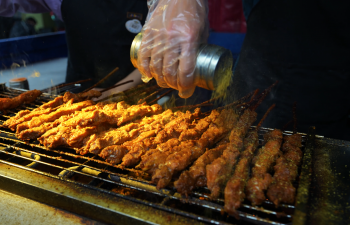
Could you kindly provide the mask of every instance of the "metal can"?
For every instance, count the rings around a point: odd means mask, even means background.
[[[194,73],[196,82],[196,86],[204,88],[210,90],[214,90],[220,85],[224,82],[230,81],[232,67],[233,65],[233,59],[231,51],[219,46],[208,44],[203,44],[199,47],[197,55],[195,71]],[[141,45],[142,37],[142,33],[139,33],[134,39],[131,48],[130,53],[131,61],[135,68],[137,68],[138,51]]]

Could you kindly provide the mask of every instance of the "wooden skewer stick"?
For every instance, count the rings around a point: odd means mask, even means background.
[[[105,77],[98,82],[94,85],[87,89],[82,92],[83,93],[88,91],[94,88],[105,81],[107,79],[117,71],[119,70],[119,67],[117,67],[112,71]]]
[[[140,104],[144,102],[148,99],[155,95],[156,94],[166,89],[162,88],[158,90],[157,90],[146,97],[142,99],[141,98],[138,102],[138,104]]]
[[[297,132],[297,120],[296,111],[296,107],[297,103],[295,102],[294,101],[293,110],[293,122],[294,120],[293,134],[296,134]]]
[[[263,117],[260,121],[256,128],[258,131],[264,121],[268,115],[276,105],[277,104],[273,104],[266,112]]]
[[[124,85],[128,83],[131,83],[135,81],[133,80],[129,80],[127,81],[126,81],[122,83],[117,84],[107,88],[100,91],[102,93],[117,87]]]
[[[71,85],[80,83],[87,82],[92,80],[90,77],[89,79],[81,80],[74,82],[63,84],[56,86],[51,87],[54,88],[61,88],[66,86],[70,86]]]
[[[157,98],[152,101],[148,103],[150,105],[155,102],[156,102],[160,99],[164,97],[166,95],[172,92],[173,91],[175,90],[173,89],[172,89],[168,91]]]

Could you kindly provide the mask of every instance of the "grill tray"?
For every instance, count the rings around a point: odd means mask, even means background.
[[[92,191],[98,195],[102,193],[107,196],[136,203],[135,212],[139,206],[148,206],[154,209],[156,213],[161,212],[168,212],[187,222],[191,221],[215,224],[237,223],[244,224],[291,224],[294,212],[298,218],[292,223],[299,224],[305,224],[307,218],[303,215],[308,212],[309,194],[301,196],[300,188],[309,190],[311,176],[307,171],[311,169],[311,158],[315,139],[322,139],[314,135],[309,135],[308,142],[302,149],[307,157],[304,157],[303,166],[300,170],[302,174],[297,199],[299,209],[292,205],[282,204],[278,209],[268,200],[258,207],[251,206],[249,202],[244,202],[243,206],[238,210],[241,218],[239,222],[223,212],[224,199],[220,198],[216,201],[209,201],[209,191],[205,188],[195,191],[190,198],[186,199],[181,197],[172,187],[159,191],[149,182],[150,177],[141,171],[127,168],[123,170],[117,166],[112,166],[96,155],[89,154],[84,156],[77,155],[73,149],[63,148],[49,150],[42,146],[35,140],[27,143],[17,139],[12,131],[0,127],[0,162],[9,167],[36,174],[39,178],[43,176],[56,180],[63,181],[66,186],[72,185],[77,186],[85,193]],[[143,216],[135,217],[132,213],[121,216],[118,212],[110,213],[109,207],[98,204],[91,208],[91,204],[85,205],[80,209],[70,208],[68,202],[73,199],[74,204],[82,204],[82,200],[73,194],[68,200],[65,194],[54,193],[62,198],[49,203],[46,197],[34,196],[37,190],[23,180],[1,175],[0,179],[9,183],[5,186],[0,181],[0,187],[36,200],[48,203],[103,222],[115,223],[115,218],[130,219],[134,222],[152,222],[152,219],[147,219]],[[9,112],[13,113],[25,109],[33,109],[50,100],[55,96],[44,95],[33,103]],[[0,97],[11,97],[20,94],[23,90],[11,89],[5,89],[0,93]],[[262,128],[260,132],[260,145],[262,141],[262,135],[272,129]],[[1,124],[12,115],[0,115],[0,124]],[[40,193],[45,192],[45,187],[37,187]],[[171,222],[168,216],[161,216],[167,222]],[[305,145],[307,138],[303,133],[303,144]],[[52,194],[48,194],[49,198],[53,198]],[[100,210],[103,215],[96,213]],[[286,136],[292,132],[285,132]]]

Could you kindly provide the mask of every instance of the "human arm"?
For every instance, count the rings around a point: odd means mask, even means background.
[[[160,86],[165,87],[170,87],[179,90],[180,97],[187,98],[193,94],[196,85],[196,81],[194,74],[197,52],[199,45],[206,42],[208,35],[208,4],[207,0],[148,0],[150,8],[148,17],[143,30],[143,36],[141,46],[138,53],[138,68],[145,79],[155,78]]]
[[[0,16],[9,17],[13,16],[16,12],[31,13],[41,13],[53,11],[60,19],[62,19],[61,14],[61,6],[62,0],[8,0],[0,0]]]

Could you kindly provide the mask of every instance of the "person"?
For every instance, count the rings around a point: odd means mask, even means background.
[[[30,17],[28,17],[23,21],[19,21],[15,22],[12,28],[11,28],[9,36],[10,38],[17,37],[33,35],[36,35],[35,26],[37,23],[37,22],[34,18]]]
[[[247,21],[247,32],[240,56],[235,66],[234,73],[228,91],[232,101],[238,99],[256,89],[264,90],[275,82],[280,81],[257,110],[260,117],[275,102],[276,108],[264,123],[264,127],[281,128],[291,120],[293,103],[297,102],[297,109],[298,131],[307,133],[310,126],[316,126],[316,133],[331,138],[350,140],[350,128],[347,124],[350,111],[350,93],[348,89],[350,85],[350,58],[348,54],[350,50],[350,16],[348,12],[350,1],[340,1],[335,4],[331,1],[277,0],[243,0],[244,10]],[[139,52],[138,68],[145,78],[149,79],[154,77],[161,86],[167,86],[179,90],[179,96],[186,98],[192,95],[195,84],[193,74],[195,66],[195,59],[198,46],[205,41],[207,34],[207,0],[149,0],[150,12],[148,19],[143,29],[144,34]]]
[[[27,0],[0,0],[0,16],[12,16],[17,12],[37,13],[52,12],[60,19],[64,21],[66,30],[66,36],[68,48],[68,59],[66,77],[66,83],[92,78],[92,81],[82,83],[80,88],[73,90],[79,92],[95,84],[116,68],[119,67],[119,70],[97,87],[102,88],[109,87],[123,79],[135,69],[130,61],[130,50],[131,44],[135,36],[141,29],[146,17],[148,10],[146,1],[142,0],[130,0],[126,1],[122,0],[101,1],[87,0],[82,1],[76,0],[38,0],[30,1],[30,5]]]

